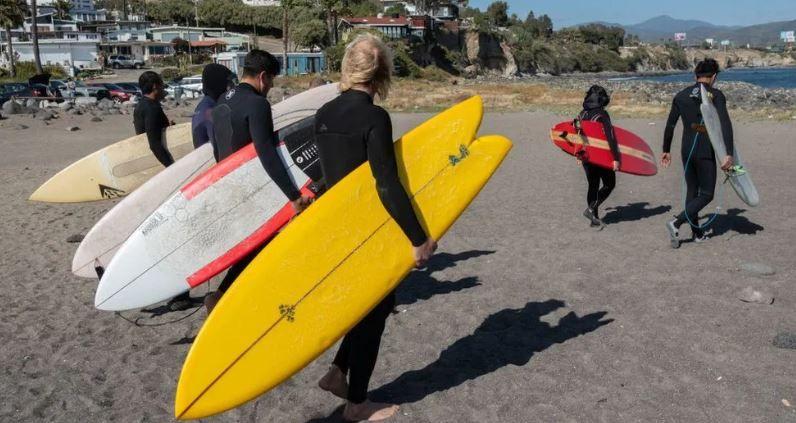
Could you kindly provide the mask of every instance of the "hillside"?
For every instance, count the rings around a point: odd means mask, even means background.
[[[627,33],[638,36],[642,41],[655,42],[671,39],[675,33],[684,32],[688,34],[688,45],[698,44],[706,38],[712,38],[716,40],[730,40],[734,45],[739,46],[750,44],[754,46],[768,46],[780,42],[780,32],[796,30],[796,19],[749,26],[728,26],[714,25],[704,21],[696,20],[684,20],[662,15],[634,25],[623,25],[599,22],[606,25],[621,26]]]

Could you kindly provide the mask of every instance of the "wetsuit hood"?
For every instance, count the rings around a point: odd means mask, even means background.
[[[220,96],[225,92],[230,84],[232,72],[229,69],[222,65],[216,64],[209,64],[203,69],[202,78],[203,90],[204,94],[217,101]]]
[[[590,88],[586,94],[583,103],[583,110],[592,110],[606,107],[610,102],[610,98],[606,90],[602,86],[595,85]]]

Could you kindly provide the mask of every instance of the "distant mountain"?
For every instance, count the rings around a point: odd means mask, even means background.
[[[750,44],[754,46],[767,46],[778,42],[782,31],[796,30],[796,20],[775,22],[750,26],[721,26],[698,20],[682,20],[662,15],[634,25],[622,25],[604,22],[592,22],[610,26],[622,26],[628,34],[637,35],[642,41],[655,42],[672,39],[675,33],[682,32],[687,33],[687,44],[694,45],[701,43],[705,38],[712,38],[716,40],[729,40],[736,46]]]

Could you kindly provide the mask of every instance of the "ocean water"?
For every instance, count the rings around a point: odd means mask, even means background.
[[[788,67],[784,68],[754,68],[742,69],[738,68],[725,70],[719,74],[719,81],[738,81],[745,82],[767,88],[796,88],[796,67]],[[690,82],[694,81],[694,77],[693,73],[684,73],[660,76],[631,78],[664,82]]]

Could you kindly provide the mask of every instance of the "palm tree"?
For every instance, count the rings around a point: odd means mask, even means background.
[[[72,8],[72,4],[70,0],[56,0],[52,3],[52,7],[55,9],[56,15],[59,19],[66,19],[70,17],[70,13]]]
[[[11,30],[24,24],[24,17],[27,6],[25,0],[0,0],[0,23],[3,27],[6,35],[7,51],[10,73],[12,77],[16,77],[16,66],[14,60],[14,55]]]
[[[44,72],[41,62],[38,39],[37,14],[38,16],[37,0],[31,0],[31,10],[32,24],[31,28],[34,58],[37,74],[43,74]]]

